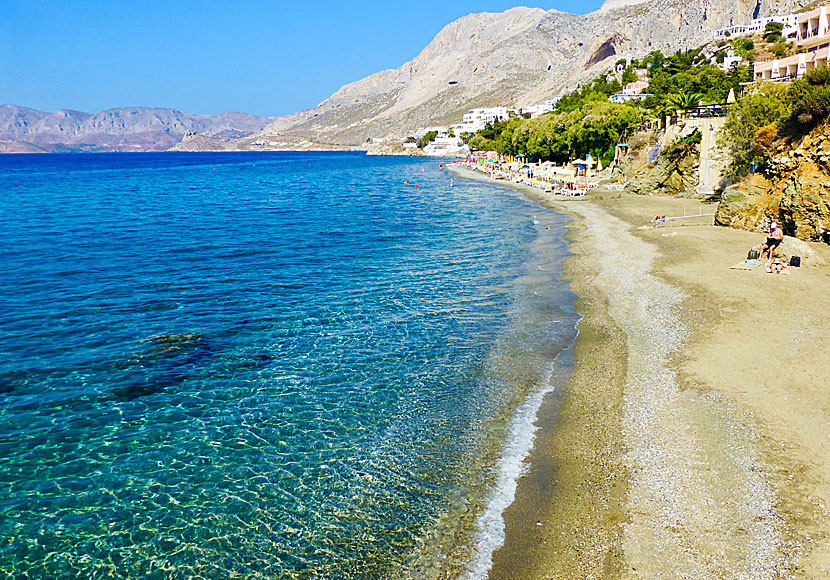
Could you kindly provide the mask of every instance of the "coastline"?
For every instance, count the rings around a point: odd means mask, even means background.
[[[583,315],[575,348],[574,369],[561,401],[548,401],[540,411],[536,442],[513,504],[504,513],[507,541],[495,554],[490,578],[530,579],[535,578],[776,577],[826,578],[830,567],[826,505],[830,502],[827,423],[830,413],[821,379],[830,369],[822,354],[821,337],[830,333],[829,304],[818,292],[830,279],[827,268],[806,266],[785,277],[754,271],[730,270],[758,240],[759,234],[711,226],[706,217],[640,229],[654,214],[681,215],[698,212],[699,201],[625,194],[597,188],[585,199],[564,201],[527,186],[504,183],[547,207],[572,216],[568,237],[573,255],[566,263],[566,275],[579,298],[576,310]],[[767,327],[774,318],[785,337],[770,353]],[[828,248],[809,245],[819,257],[830,263]],[[467,169],[452,167],[460,176],[480,178]],[[775,307],[762,302],[764,296],[775,296]]]

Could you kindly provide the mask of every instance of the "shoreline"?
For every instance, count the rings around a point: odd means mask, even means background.
[[[830,569],[826,505],[830,500],[826,426],[830,413],[826,402],[810,413],[805,425],[795,404],[782,413],[781,400],[826,395],[821,379],[829,369],[823,360],[820,338],[830,331],[825,299],[809,308],[805,305],[830,278],[825,268],[802,267],[787,277],[730,269],[758,240],[759,234],[710,226],[699,219],[640,229],[655,214],[684,215],[688,205],[696,214],[700,201],[626,194],[598,189],[582,200],[561,200],[531,187],[505,182],[532,200],[571,217],[568,238],[573,256],[566,261],[566,276],[578,296],[577,311],[583,315],[575,348],[574,369],[559,407],[548,401],[539,412],[539,431],[526,473],[519,483],[515,502],[505,511],[506,542],[495,554],[490,578],[533,579],[538,578],[771,577],[776,575],[823,579]],[[739,295],[779,290],[782,284],[799,290],[781,306],[816,338],[811,357],[785,343],[780,346],[783,359],[801,364],[806,386],[770,380],[759,380],[771,374],[747,341],[764,353],[765,311]],[[463,168],[450,167],[461,176],[491,181]],[[809,245],[818,257],[830,262],[827,248]]]

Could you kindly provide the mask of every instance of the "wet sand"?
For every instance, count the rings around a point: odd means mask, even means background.
[[[766,274],[761,267],[748,271],[732,269],[761,238],[760,234],[713,227],[709,217],[673,221],[654,227],[648,220],[656,214],[712,213],[715,207],[691,200],[631,195],[599,189],[586,198],[563,201],[530,187],[515,186],[530,198],[573,216],[568,235],[574,255],[565,268],[579,299],[576,307],[583,317],[575,350],[575,367],[565,393],[540,411],[537,439],[515,501],[505,513],[506,543],[495,555],[490,578],[830,578],[830,521],[826,507],[830,499],[830,390],[830,362],[824,342],[830,335],[830,252],[825,245],[809,245],[825,266],[811,266],[810,260],[787,276]],[[794,240],[787,239],[781,249],[793,253]]]

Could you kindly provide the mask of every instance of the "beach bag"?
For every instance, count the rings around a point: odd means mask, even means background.
[[[758,250],[753,248],[749,250],[747,257],[748,260],[757,260],[760,256],[760,254]]]
[[[793,267],[800,267],[801,261],[801,257],[799,256],[791,256],[790,263],[789,265]]]

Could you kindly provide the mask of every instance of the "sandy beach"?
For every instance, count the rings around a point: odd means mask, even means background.
[[[762,238],[762,234],[714,227],[709,216],[651,224],[652,216],[712,213],[715,206],[695,200],[633,195],[598,188],[584,198],[566,200],[529,187],[509,183],[537,202],[572,216],[568,236],[574,256],[567,261],[567,275],[579,297],[580,332],[575,349],[575,367],[564,395],[541,409],[536,443],[512,506],[505,513],[506,543],[495,555],[491,578],[529,579],[536,578],[830,578],[830,405],[825,378],[830,372],[824,341],[830,334],[830,248],[786,238],[781,251],[805,257],[801,268],[791,268],[788,275],[766,274],[762,265],[748,270],[733,269]],[[480,178],[476,173],[454,168],[465,177]]]

